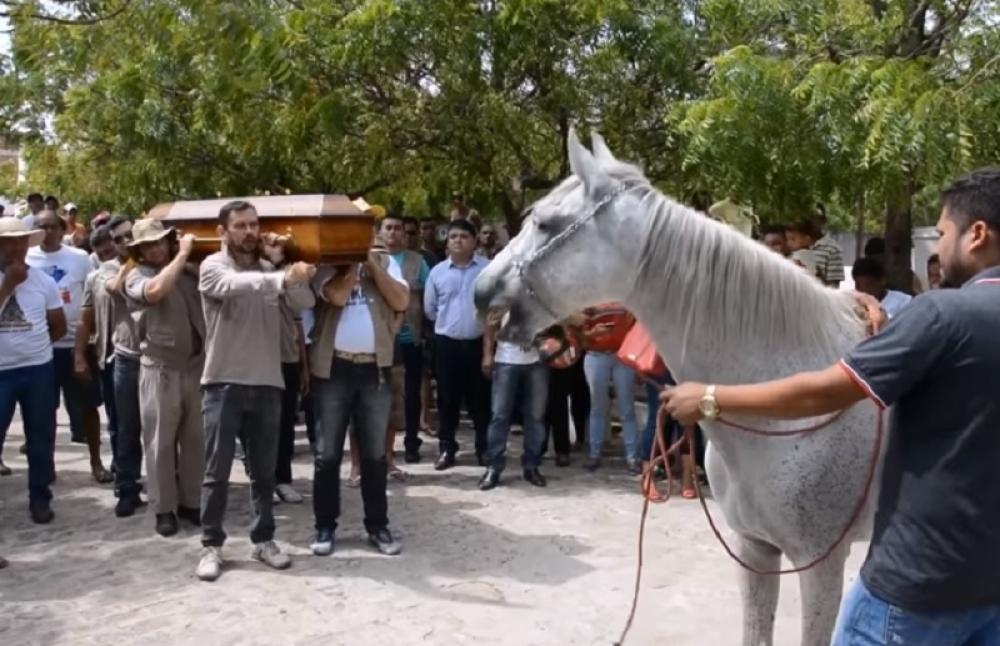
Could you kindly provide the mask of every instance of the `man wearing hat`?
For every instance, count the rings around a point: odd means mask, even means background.
[[[66,320],[62,308],[63,302],[55,282],[43,271],[27,267],[26,254],[29,246],[39,244],[44,235],[41,231],[30,231],[24,223],[12,217],[0,218],[0,451],[16,405],[20,405],[26,443],[28,467],[29,508],[32,519],[37,523],[49,523],[54,516],[50,504],[52,496],[50,485],[53,476],[56,394],[53,388],[46,385],[55,383],[52,342],[63,337],[66,331]],[[0,470],[6,469],[0,461]]]
[[[178,517],[196,525],[200,525],[200,488],[205,456],[199,384],[204,358],[205,324],[197,288],[196,270],[186,267],[194,239],[190,234],[177,239],[176,231],[164,227],[159,220],[143,219],[134,224],[132,241],[128,246],[135,268],[125,276],[124,292],[126,300],[136,313],[136,328],[140,341],[139,403],[147,472],[147,492],[156,517],[155,529],[161,536],[170,536],[178,532]]]
[[[83,300],[84,285],[92,268],[87,252],[62,244],[66,222],[53,211],[43,211],[37,215],[36,226],[44,232],[40,245],[30,248],[26,256],[27,264],[48,274],[56,283],[59,289],[67,323],[67,334],[53,343],[53,351],[56,380],[52,387],[56,389],[57,403],[59,390],[69,417],[72,441],[88,445],[92,476],[99,483],[112,482],[111,474],[103,467],[100,449],[101,424],[98,409],[102,402],[99,386],[94,380],[84,381],[77,378],[74,372],[74,356],[75,336]],[[56,415],[58,404],[51,414]]]

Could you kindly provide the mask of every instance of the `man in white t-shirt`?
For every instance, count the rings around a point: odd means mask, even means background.
[[[340,470],[346,433],[350,425],[360,448],[361,491],[364,509],[364,522],[370,544],[386,555],[399,554],[400,546],[388,529],[386,486],[387,482],[386,433],[391,402],[389,375],[393,360],[397,313],[406,311],[411,293],[397,263],[387,254],[372,252],[365,264],[321,269],[314,280],[317,302],[310,354],[311,385],[318,425],[317,431],[313,497],[316,532],[311,548],[315,555],[327,555],[333,552],[334,534],[340,512]]]
[[[53,358],[56,376],[53,386],[57,400],[60,389],[70,421],[72,441],[79,443],[87,443],[89,449],[92,474],[95,480],[101,483],[110,483],[113,477],[103,466],[100,453],[100,420],[98,409],[102,402],[99,385],[94,379],[81,380],[74,373],[74,355],[75,335],[81,312],[86,281],[92,267],[88,254],[84,251],[61,244],[66,228],[65,221],[53,211],[42,211],[37,217],[37,227],[45,234],[40,245],[29,249],[26,258],[27,264],[44,272],[57,283],[67,323],[67,333],[53,343]]]
[[[863,257],[855,262],[852,268],[852,277],[854,281],[856,290],[870,295],[879,300],[883,309],[890,318],[894,317],[912,300],[912,296],[903,292],[888,289],[884,266],[877,258]]]
[[[524,479],[536,487],[544,487],[547,483],[539,468],[546,439],[545,426],[548,386],[548,368],[541,360],[535,347],[524,348],[505,341],[497,342],[493,353],[497,325],[488,325],[485,329],[483,371],[485,376],[492,379],[492,415],[488,430],[488,442],[485,457],[487,468],[479,483],[479,488],[484,491],[495,488],[506,465],[505,457],[512,416],[516,405],[522,414],[524,446],[521,460]]]
[[[53,475],[53,461],[56,399],[54,388],[39,386],[55,382],[52,354],[52,341],[63,336],[66,330],[66,323],[58,290],[54,282],[44,272],[27,267],[25,258],[29,245],[40,243],[43,233],[29,230],[22,222],[12,217],[0,218],[0,452],[16,406],[20,405],[25,437],[28,466],[29,507],[33,521],[46,524],[52,520],[50,483]],[[0,460],[0,470],[9,473]]]

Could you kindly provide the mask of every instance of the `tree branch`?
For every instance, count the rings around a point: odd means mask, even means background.
[[[123,0],[122,5],[117,9],[106,14],[87,18],[65,18],[49,14],[35,13],[27,14],[26,18],[57,24],[71,26],[86,26],[93,25],[111,20],[122,14],[131,7],[133,0]],[[23,5],[18,6],[11,2],[1,2],[7,8],[0,12],[0,18],[13,18],[20,15],[19,9],[23,8]]]

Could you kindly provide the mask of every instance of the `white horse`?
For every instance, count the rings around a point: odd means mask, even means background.
[[[719,384],[756,382],[831,365],[864,336],[864,326],[854,312],[851,295],[824,287],[790,262],[702,214],[674,202],[653,188],[637,168],[616,160],[598,135],[593,138],[593,155],[571,134],[568,154],[573,175],[527,211],[522,230],[477,279],[475,300],[480,312],[500,308],[511,312],[502,336],[518,342],[530,342],[539,331],[585,307],[611,301],[622,301],[647,327],[677,379]],[[818,432],[779,439],[743,434],[714,422],[702,425],[711,443],[706,460],[712,490],[729,526],[738,534],[734,552],[759,572],[779,569],[782,554],[798,567],[809,563],[825,552],[847,526],[864,491],[877,424],[876,406],[862,401]],[[844,564],[852,541],[869,538],[876,490],[847,538],[824,561],[799,574],[802,598],[802,645],[829,644],[842,593]],[[739,569],[743,607],[743,643],[748,646],[771,645],[780,579]],[[793,430],[822,420],[785,421],[739,418],[730,420],[765,430]]]

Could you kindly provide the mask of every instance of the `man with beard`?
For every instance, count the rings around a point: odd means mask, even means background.
[[[683,425],[724,415],[782,418],[817,417],[839,411],[869,397],[879,408],[893,407],[873,536],[861,576],[843,602],[834,644],[840,646],[887,644],[951,645],[995,643],[1000,630],[1000,498],[992,456],[1000,455],[1000,401],[994,384],[1000,363],[1000,339],[995,330],[1000,317],[1000,168],[986,168],[959,179],[942,192],[938,249],[945,285],[955,289],[932,290],[916,298],[878,334],[864,341],[841,361],[827,369],[760,384],[716,387],[690,383],[667,389],[661,397],[670,413]]]
[[[57,381],[52,385],[56,390],[57,403],[60,390],[69,419],[72,441],[88,445],[92,477],[99,483],[112,482],[112,475],[103,467],[100,449],[100,419],[98,408],[102,403],[100,390],[96,380],[82,381],[74,375],[74,358],[75,336],[83,299],[84,286],[92,267],[87,252],[62,244],[66,226],[64,220],[53,211],[42,211],[37,217],[36,226],[45,233],[40,245],[29,249],[26,258],[27,264],[48,274],[59,287],[68,328],[66,335],[53,344],[53,356]],[[51,414],[56,415],[56,408]]]
[[[289,567],[292,561],[274,542],[273,498],[275,491],[282,390],[286,387],[282,370],[282,296],[293,312],[312,307],[314,300],[309,284],[316,267],[302,262],[291,263],[284,271],[274,271],[270,263],[261,260],[261,238],[258,214],[253,205],[244,201],[232,201],[221,207],[217,231],[223,242],[223,249],[202,261],[198,285],[204,309],[207,334],[205,367],[201,380],[205,437],[205,468],[201,499],[202,551],[196,573],[200,579],[211,582],[220,576],[223,563],[222,548],[226,535],[223,528],[230,474],[237,438],[244,442],[252,505],[250,536],[253,547],[250,557],[278,570]],[[266,241],[270,247],[276,242],[270,235]]]
[[[80,325],[96,331],[97,341],[95,345],[109,427],[114,434],[112,441],[114,460],[114,487],[117,500],[115,515],[119,517],[132,516],[137,508],[145,504],[140,495],[141,487],[139,483],[143,453],[139,395],[140,353],[139,337],[123,289],[129,269],[129,245],[133,240],[131,220],[124,216],[116,216],[97,231],[108,230],[113,247],[113,258],[103,263],[88,279]],[[81,368],[82,357],[77,356],[78,372]]]
[[[178,532],[178,517],[195,525],[199,523],[200,480],[204,469],[204,439],[200,409],[199,379],[204,358],[204,320],[193,267],[188,265],[194,237],[186,234],[178,242],[175,230],[165,228],[159,220],[142,219],[135,224],[133,241],[128,245],[132,256],[124,285],[124,293],[129,305],[136,313],[136,327],[140,341],[139,401],[142,436],[146,459],[148,495],[155,514],[155,531],[162,536],[172,536]]]

